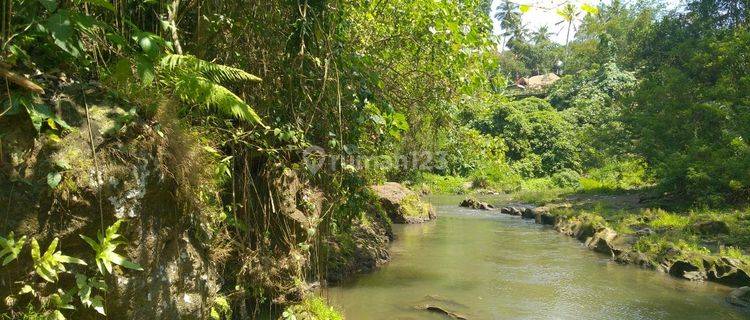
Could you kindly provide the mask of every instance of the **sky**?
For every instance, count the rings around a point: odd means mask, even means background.
[[[601,3],[609,3],[611,0],[510,0],[513,2],[531,6],[530,10],[522,15],[523,24],[526,24],[528,29],[535,32],[540,26],[547,25],[549,30],[553,33],[552,40],[561,43],[565,42],[566,33],[563,24],[554,25],[562,19],[556,13],[554,8],[558,7],[562,4],[568,2],[573,2],[579,9],[582,4],[588,4],[593,6],[597,6]],[[494,18],[495,8],[504,0],[493,0],[492,9],[492,17],[494,24],[494,34],[500,34],[499,22]],[[666,0],[668,9],[674,8],[679,4],[681,0]],[[574,30],[571,31],[570,39],[574,39]]]

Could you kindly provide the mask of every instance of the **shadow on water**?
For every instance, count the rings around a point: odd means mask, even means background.
[[[448,197],[432,199],[440,215],[437,221],[419,225],[401,225],[394,227],[397,239],[392,246],[392,261],[380,270],[364,275],[342,286],[328,289],[326,293],[335,305],[340,308],[348,319],[444,319],[442,315],[416,309],[427,304],[440,306],[463,315],[470,319],[749,319],[750,315],[726,304],[723,299],[731,289],[714,283],[696,283],[675,279],[660,273],[614,263],[604,256],[583,248],[579,242],[520,218],[459,208],[455,205],[461,200]],[[501,203],[506,198],[498,197],[492,202]]]

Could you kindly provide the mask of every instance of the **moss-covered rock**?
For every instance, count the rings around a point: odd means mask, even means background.
[[[370,187],[378,197],[381,205],[388,215],[393,223],[419,223],[428,221],[436,218],[436,213],[430,204],[422,201],[416,193],[398,183],[392,182],[387,183]]]

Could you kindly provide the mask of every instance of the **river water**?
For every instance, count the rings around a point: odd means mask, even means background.
[[[397,238],[392,245],[392,261],[376,272],[363,275],[341,286],[328,289],[325,293],[349,320],[385,319],[446,319],[445,316],[418,309],[426,304],[435,305],[472,319],[750,319],[750,314],[726,304],[724,298],[731,288],[711,283],[697,283],[676,279],[661,273],[611,262],[607,257],[584,248],[580,242],[556,232],[550,228],[511,216],[458,208],[459,197],[436,197],[431,199],[439,214],[437,221],[416,225],[395,225],[394,230]],[[490,203],[500,204],[505,199],[493,198]]]

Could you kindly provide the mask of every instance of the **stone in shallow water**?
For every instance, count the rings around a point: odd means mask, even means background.
[[[495,208],[491,205],[487,203],[471,198],[467,198],[462,201],[459,205],[459,206],[467,208],[475,209],[480,210],[494,210]]]
[[[750,308],[750,287],[745,286],[736,289],[731,292],[730,295],[726,298],[727,302],[733,305],[745,308]]]

